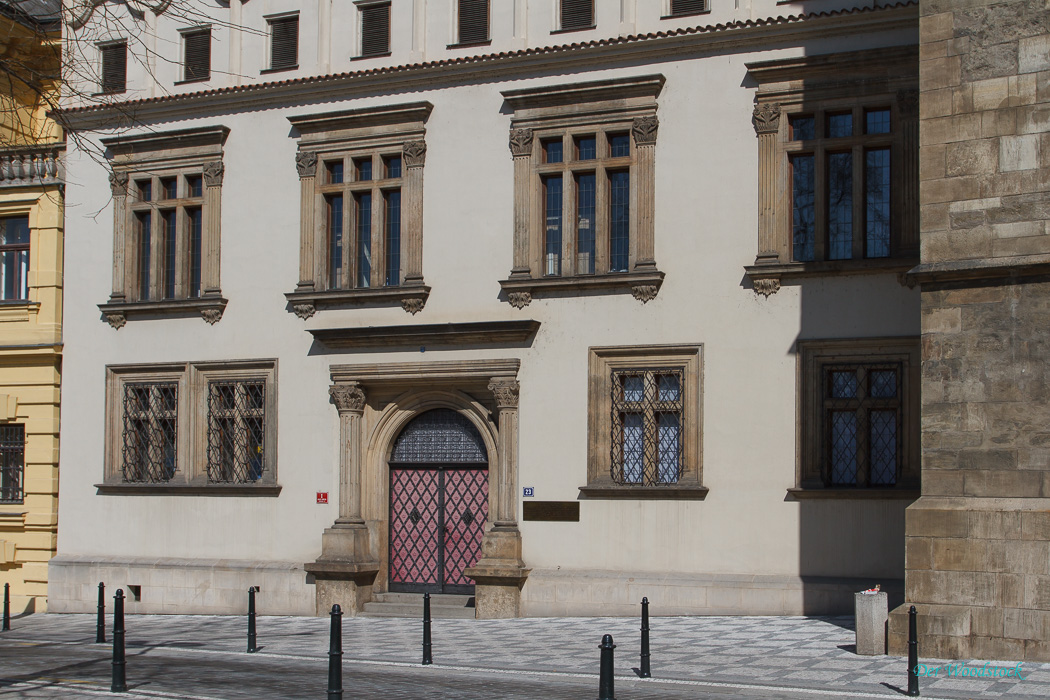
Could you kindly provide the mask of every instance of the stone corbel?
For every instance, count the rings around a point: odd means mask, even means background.
[[[656,298],[659,288],[657,285],[638,285],[631,288],[633,297],[644,304]]]
[[[201,309],[201,315],[204,320],[211,325],[213,325],[222,319],[224,308],[210,307],[212,308],[207,308]]]
[[[294,313],[302,320],[306,320],[312,317],[316,311],[315,305],[312,303],[298,303],[292,305]]]
[[[126,316],[122,313],[105,313],[104,318],[114,329],[118,330],[126,325]]]
[[[508,302],[515,308],[522,309],[530,304],[532,300],[531,292],[523,291],[517,292],[508,292]]]
[[[767,298],[780,290],[781,286],[779,277],[770,277],[768,278],[753,279],[753,289],[756,295],[761,295]]]
[[[405,298],[401,300],[402,309],[407,312],[413,315],[417,314],[424,308],[425,302],[424,298],[413,297],[411,298]]]

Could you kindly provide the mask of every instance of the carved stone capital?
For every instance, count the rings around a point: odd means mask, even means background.
[[[203,165],[203,176],[206,187],[214,187],[222,185],[224,173],[224,165],[222,161],[209,161]]]
[[[424,308],[425,300],[420,298],[405,298],[401,300],[401,304],[404,310],[405,311],[413,315],[419,312]]]
[[[781,110],[779,103],[760,103],[754,107],[752,121],[756,134],[776,133],[779,129],[779,125]]]
[[[656,298],[659,288],[657,285],[636,285],[631,288],[633,297],[644,304]]]
[[[779,291],[781,286],[779,278],[765,278],[754,280],[753,285],[754,293],[762,295],[767,298]]]
[[[506,378],[496,378],[491,380],[487,388],[494,393],[498,409],[514,408],[518,407],[520,385],[517,380]]]
[[[914,117],[918,114],[919,108],[919,91],[916,89],[900,89],[897,94],[898,109],[903,117]]]
[[[313,316],[316,311],[315,305],[312,303],[298,303],[292,305],[293,310],[296,316],[297,316],[301,319],[306,320]]]
[[[524,128],[512,129],[510,133],[509,144],[510,149],[514,157],[527,156],[531,156],[534,135],[532,129]]]
[[[115,312],[113,313],[108,313],[104,314],[106,320],[113,328],[118,330],[126,324],[126,318],[123,313]]]
[[[633,120],[632,128],[632,132],[636,146],[653,145],[656,143],[659,121],[656,115],[637,117]]]
[[[121,171],[112,171],[109,176],[109,180],[113,197],[127,196],[128,192],[129,173]]]
[[[310,177],[314,177],[316,173],[316,167],[318,158],[316,153],[312,152],[298,152],[295,158],[296,162],[296,166],[300,179]]]
[[[366,401],[366,396],[358,381],[352,381],[333,385],[329,389],[330,397],[340,413],[349,412],[362,412]]]
[[[425,141],[421,140],[404,142],[403,147],[403,157],[406,168],[416,168],[424,166],[427,149]]]
[[[521,309],[530,304],[532,300],[531,292],[523,291],[518,292],[508,292],[508,300],[511,305],[517,309]]]
[[[212,326],[222,318],[223,312],[223,308],[206,308],[201,310],[201,315],[204,320]]]

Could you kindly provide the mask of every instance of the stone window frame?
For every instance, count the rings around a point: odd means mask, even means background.
[[[652,345],[591,347],[588,351],[588,434],[587,485],[579,487],[582,498],[683,499],[701,500],[707,497],[708,489],[702,485],[703,378],[703,344],[677,344],[673,345]],[[641,485],[616,483],[612,477],[612,382],[614,372],[629,370],[650,370],[654,369],[675,369],[683,372],[682,393],[682,464],[680,479],[675,484]]]
[[[801,340],[797,344],[797,440],[796,487],[788,489],[788,493],[795,498],[888,499],[910,499],[918,497],[920,478],[920,398],[921,366],[919,337],[911,336],[897,337]],[[892,486],[831,486],[826,484],[823,475],[823,418],[822,373],[826,367],[837,364],[873,365],[897,363],[901,368],[901,469],[899,482]]]
[[[428,101],[288,118],[298,135],[297,169],[300,180],[300,279],[294,292],[285,293],[292,312],[304,320],[310,318],[319,308],[399,303],[406,312],[416,314],[423,309],[431,288],[424,283],[422,271],[422,238],[423,170],[426,156],[425,123],[433,107]],[[381,163],[381,157],[400,153],[402,159],[401,196],[401,283],[396,286],[377,285],[361,288],[328,289],[328,235],[325,212],[325,197],[328,186],[323,181],[324,163],[342,160],[345,164],[361,158],[372,158],[374,163]],[[373,236],[373,270],[382,270],[382,250],[378,255]]]
[[[754,264],[744,267],[756,293],[767,297],[777,292],[782,283],[806,277],[851,274],[896,273],[903,284],[904,274],[918,263],[919,202],[918,193],[918,55],[915,45],[747,63],[748,75],[758,83],[752,120],[758,140],[758,251]],[[861,111],[866,107],[890,107],[894,130],[891,138],[892,198],[891,257],[799,262],[792,261],[791,188],[788,155],[794,148],[789,139],[790,115],[824,113],[830,111]],[[854,163],[854,173],[864,165]]]
[[[198,314],[211,325],[220,320],[227,304],[220,287],[221,215],[221,192],[224,172],[223,146],[230,129],[222,126],[150,134],[124,136],[102,139],[102,144],[109,150],[112,170],[110,176],[114,215],[113,264],[112,291],[108,302],[98,305],[105,319],[115,330],[123,327],[129,318],[147,315],[178,316]],[[135,231],[135,183],[142,180],[173,177],[182,178],[200,173],[203,180],[201,251],[201,295],[197,297],[138,299],[138,282],[139,243]]]
[[[599,290],[615,293],[629,291],[643,304],[655,298],[663,282],[664,273],[658,270],[654,256],[655,180],[655,152],[658,124],[656,100],[665,82],[664,76],[656,74],[607,80],[503,91],[502,96],[512,111],[509,145],[514,163],[514,231],[513,266],[508,278],[499,282],[507,301],[519,310],[531,303],[533,296],[547,292],[566,292],[586,294]],[[630,254],[628,272],[603,272],[596,266],[596,274],[545,277],[543,273],[542,176],[542,142],[561,137],[568,144],[574,135],[615,132],[631,133]],[[563,237],[563,260],[574,261],[575,234],[566,225]],[[596,245],[600,249],[602,236],[608,238],[608,231],[598,231]]]
[[[261,359],[215,362],[182,362],[151,364],[108,365],[106,369],[104,481],[95,485],[100,494],[123,494],[211,495],[220,494],[277,496],[282,488],[277,482],[278,415],[277,410],[277,359]],[[213,381],[261,381],[266,383],[263,478],[251,483],[213,483],[208,480],[209,383]],[[122,468],[123,420],[123,394],[127,383],[171,382],[177,384],[176,472],[170,481],[154,483],[124,481]]]

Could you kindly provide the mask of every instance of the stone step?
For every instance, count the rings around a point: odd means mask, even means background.
[[[362,615],[373,617],[392,617],[421,619],[423,614],[423,594],[397,593],[379,593],[373,595],[373,600],[365,604]],[[475,619],[475,610],[473,603],[473,596],[463,595],[439,595],[431,595],[431,617],[437,619]]]

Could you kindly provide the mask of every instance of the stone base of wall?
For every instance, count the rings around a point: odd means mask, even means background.
[[[641,598],[648,597],[653,615],[852,615],[854,611],[854,594],[878,583],[889,593],[891,607],[903,601],[903,581],[842,578],[757,575],[712,575],[669,573],[635,573],[611,571],[576,571],[533,569],[522,591],[523,614],[530,617],[555,616],[633,616],[639,614]]]
[[[1042,625],[1046,625],[1045,617],[1050,614],[1045,611],[1000,610],[968,606],[916,604],[918,641],[920,658],[1006,660],[1015,660],[1037,662],[1050,662],[1050,641],[1045,636],[1039,639],[1024,637],[1005,637],[1002,633],[988,634],[987,620],[1008,617],[1016,621],[1015,635],[1027,634],[1025,625],[1037,624],[1037,618],[1043,619]],[[891,611],[889,621],[888,654],[901,656],[907,655],[909,604],[904,604]]]
[[[128,558],[73,555],[60,555],[49,562],[48,611],[62,613],[96,612],[98,583],[105,582],[107,610],[111,609],[114,594],[118,588],[123,589],[127,598],[126,611],[131,614],[186,614],[241,615],[247,612],[247,591],[250,586],[258,586],[257,612],[264,615],[295,615],[312,616],[315,611],[315,591],[300,562],[264,562],[229,560],[158,558]],[[131,593],[131,586],[138,586],[141,594],[137,601]]]

